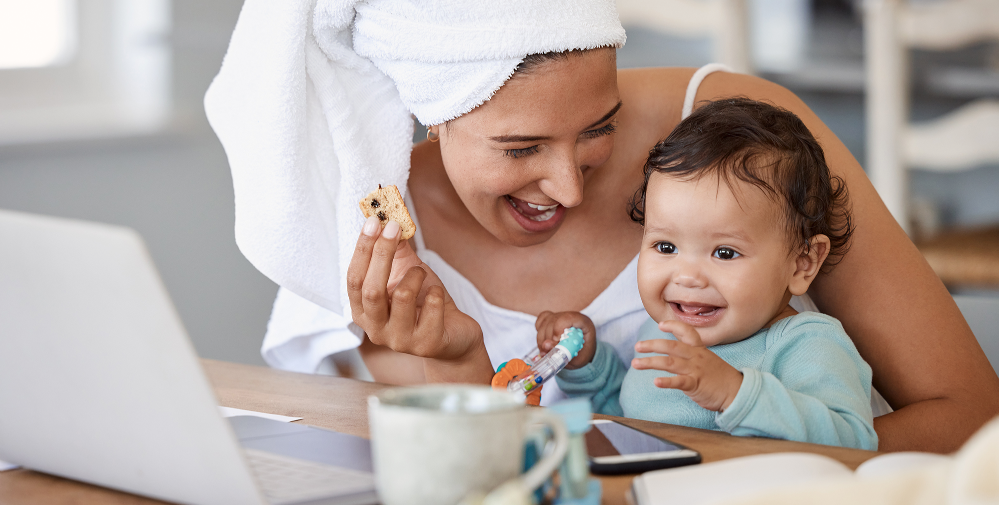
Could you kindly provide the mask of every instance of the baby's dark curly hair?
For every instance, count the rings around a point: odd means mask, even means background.
[[[809,251],[811,236],[825,234],[831,241],[830,253],[821,270],[829,271],[848,251],[854,228],[847,189],[843,179],[829,174],[822,148],[799,118],[793,113],[770,104],[739,97],[710,102],[702,106],[677,126],[670,135],[651,150],[644,169],[644,183],[631,201],[630,210],[631,218],[644,226],[645,199],[650,175],[660,173],[687,181],[699,179],[708,175],[715,175],[731,187],[736,179],[759,188],[784,209],[786,231],[791,242],[791,252]]]

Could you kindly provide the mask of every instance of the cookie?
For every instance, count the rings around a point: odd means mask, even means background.
[[[383,186],[379,185],[379,189],[372,192],[359,202],[361,210],[365,217],[377,216],[383,227],[390,221],[395,221],[401,226],[401,240],[407,240],[413,237],[416,230],[416,226],[412,219],[399,190],[395,185]]]

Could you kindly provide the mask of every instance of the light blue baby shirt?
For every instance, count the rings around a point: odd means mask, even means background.
[[[872,376],[871,368],[860,355],[836,318],[813,312],[805,312],[784,319],[742,341],[708,348],[743,374],[744,379],[735,399],[725,412],[717,413],[702,408],[679,390],[657,388],[653,378],[674,376],[669,371],[628,369],[612,349],[598,341],[596,353],[591,363],[578,369],[561,371],[557,376],[558,384],[569,397],[590,397],[595,412],[685,426],[724,431],[740,436],[757,436],[873,450],[878,449],[870,403]],[[650,318],[639,330],[639,340],[664,339],[676,340],[674,335],[660,331],[656,322]],[[633,357],[655,356],[650,353]]]

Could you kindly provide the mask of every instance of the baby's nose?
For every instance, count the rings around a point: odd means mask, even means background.
[[[695,289],[698,288],[703,288],[707,286],[707,281],[701,270],[695,265],[689,263],[684,265],[679,269],[674,277],[673,282],[682,287]]]

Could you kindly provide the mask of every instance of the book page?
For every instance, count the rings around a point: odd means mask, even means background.
[[[706,505],[723,501],[735,497],[743,496],[782,487],[838,478],[848,478],[854,474],[848,467],[829,457],[806,453],[779,453],[749,456],[699,465],[648,472],[636,478],[633,491],[638,505],[664,505],[681,503],[685,505]]]
[[[909,470],[927,465],[938,464],[942,462],[951,461],[953,457],[933,453],[915,452],[898,452],[881,455],[864,462],[856,470],[856,475],[866,478],[873,477],[879,477]]]

